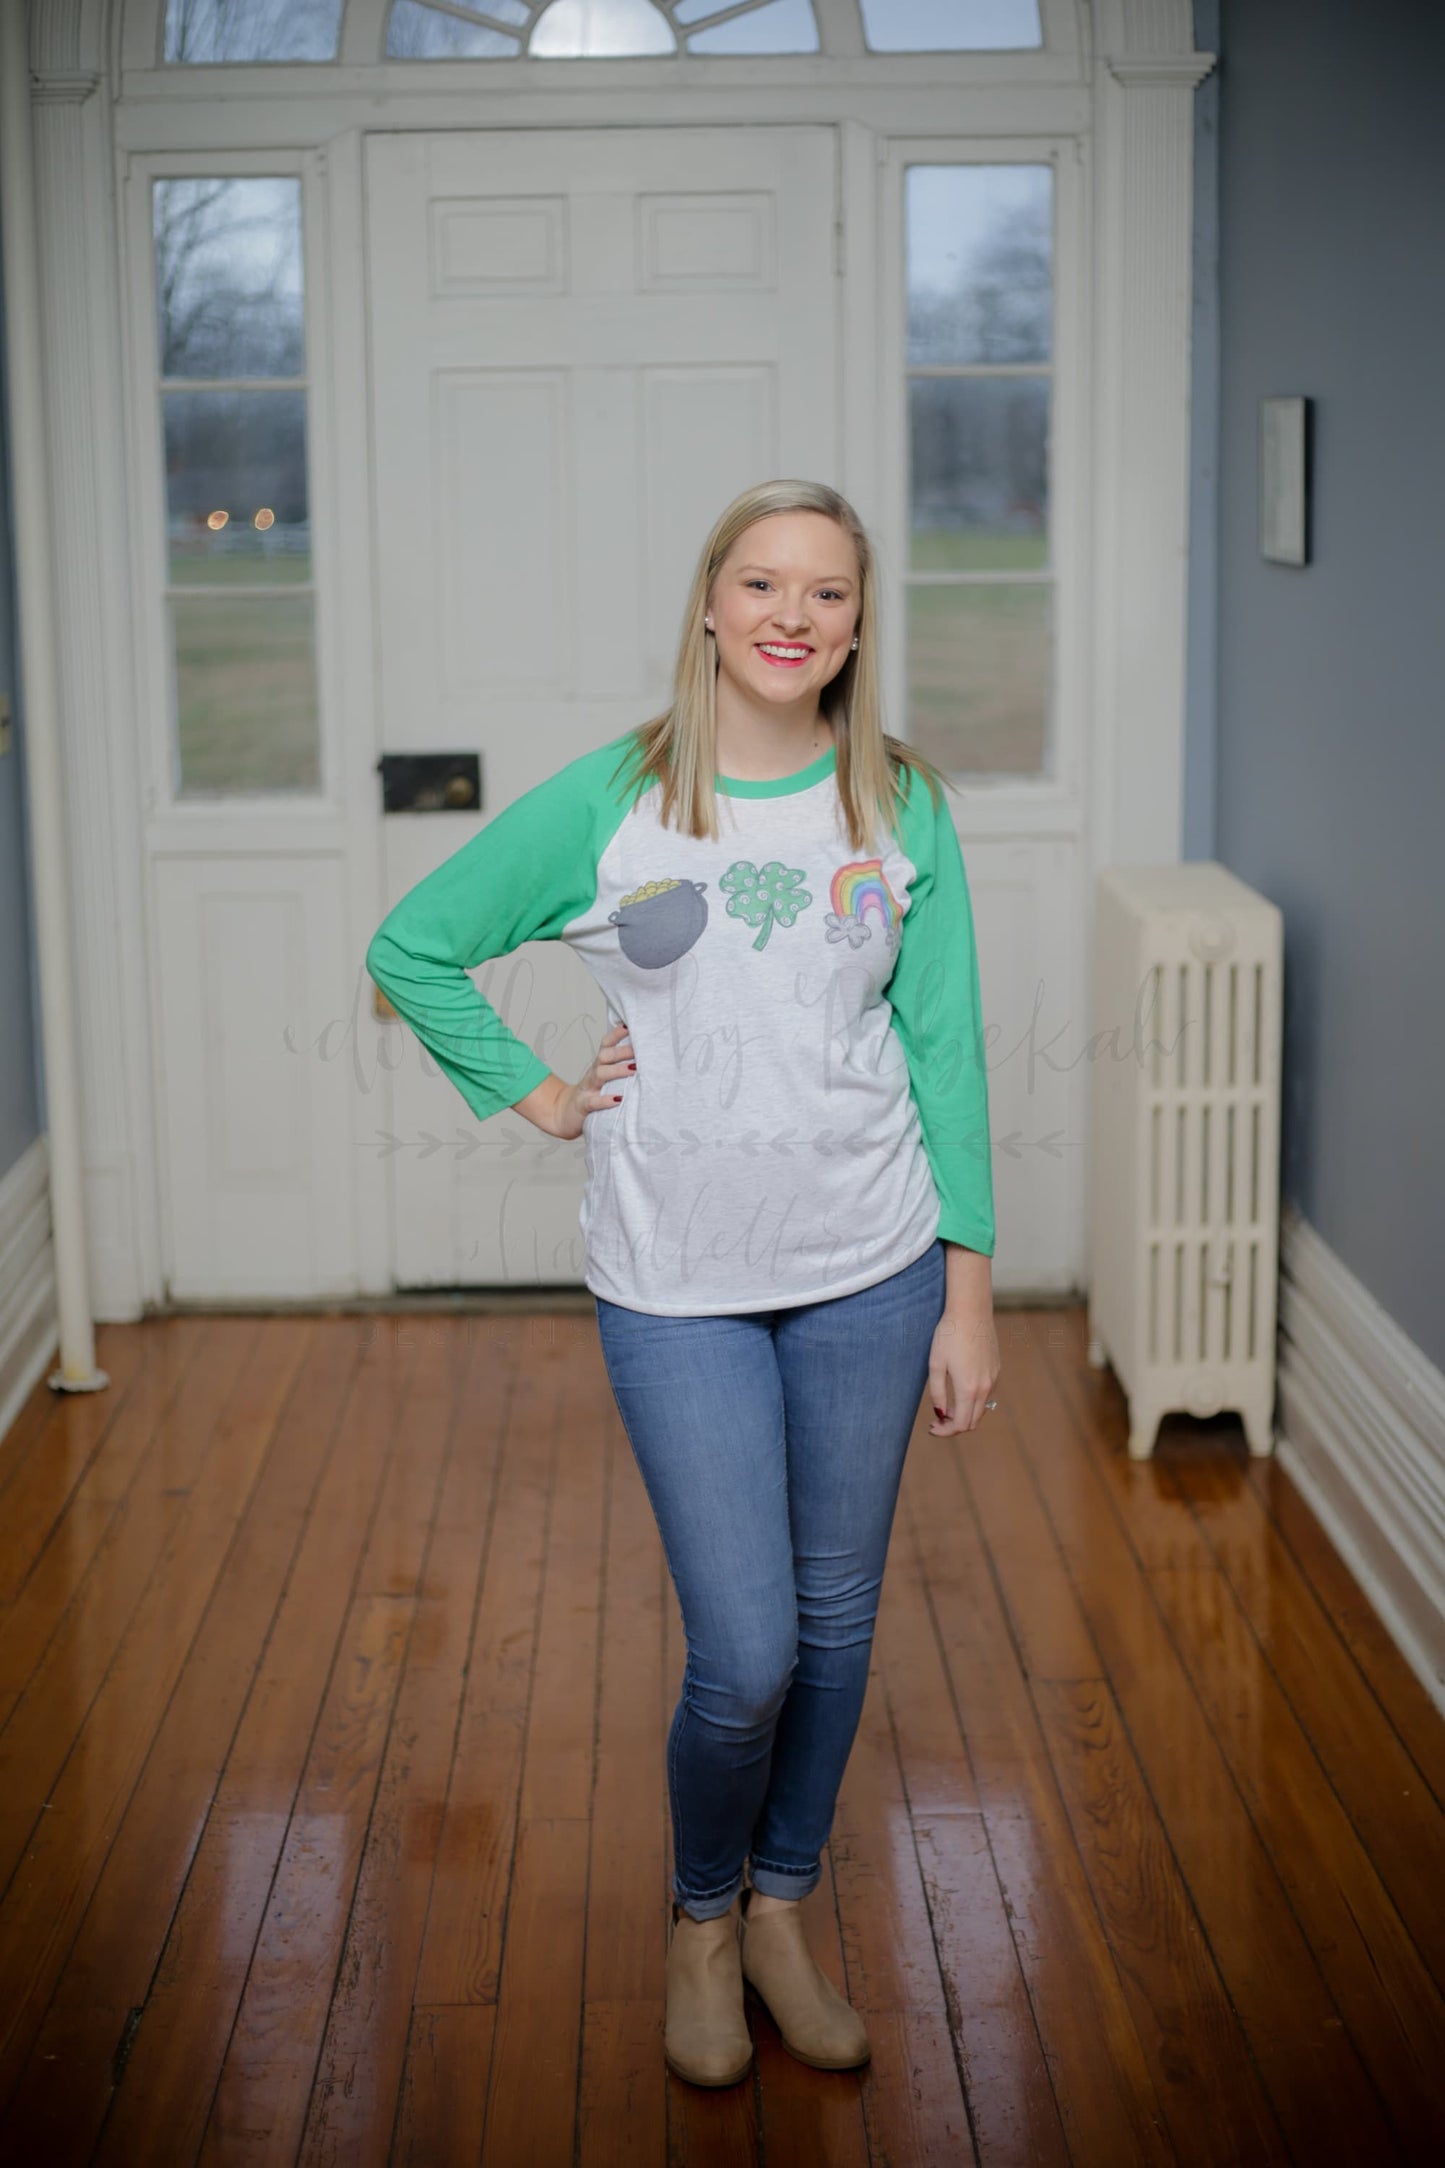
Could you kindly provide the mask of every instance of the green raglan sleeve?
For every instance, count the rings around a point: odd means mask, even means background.
[[[609,819],[603,762],[596,753],[583,756],[513,801],[398,902],[373,934],[366,953],[366,970],[480,1119],[517,1103],[551,1073],[547,1063],[512,1031],[467,974],[470,970],[533,939],[553,938],[595,898],[598,853],[621,808]]]
[[[886,989],[895,1030],[903,1046],[926,1151],[940,1199],[939,1236],[992,1257],[995,1247],[991,1135],[977,953],[968,884],[957,834],[944,792],[935,806],[924,776],[910,770],[901,825],[903,845],[917,872],[902,923],[898,958]]]

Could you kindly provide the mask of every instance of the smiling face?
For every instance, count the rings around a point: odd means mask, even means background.
[[[782,706],[815,699],[848,660],[861,608],[861,573],[848,531],[825,514],[795,510],[758,519],[737,537],[714,577],[707,614],[718,649],[719,672],[750,698]]]

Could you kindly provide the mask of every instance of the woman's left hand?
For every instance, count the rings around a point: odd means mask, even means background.
[[[948,1273],[945,1308],[933,1336],[928,1380],[934,1410],[929,1433],[939,1438],[972,1432],[981,1420],[1001,1368],[993,1310],[990,1260],[980,1253],[952,1244],[945,1245]]]

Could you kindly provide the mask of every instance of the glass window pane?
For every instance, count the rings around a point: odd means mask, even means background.
[[[279,389],[274,391],[171,391],[162,395],[167,488],[169,578],[173,584],[242,582],[294,583],[310,580],[311,563],[306,461],[305,392]]]
[[[300,180],[296,178],[185,177],[154,182],[153,214],[162,375],[172,377],[289,376],[304,370]]]
[[[946,771],[1036,776],[1048,773],[1051,759],[1052,587],[1043,582],[1030,584],[928,585],[909,588],[907,649],[909,740]]]
[[[335,58],[344,0],[167,0],[164,52],[166,62],[197,63],[268,61],[326,61]]]
[[[873,51],[968,50],[1037,48],[1043,45],[1038,0],[861,0],[866,45]]]
[[[915,377],[909,385],[910,445],[911,566],[921,570],[1009,571],[1043,569],[1047,563],[1049,379],[1036,377]]]
[[[907,169],[906,226],[909,361],[915,363],[989,363],[1046,362],[1051,356],[1052,174],[1049,165],[957,165],[913,165]]]
[[[687,38],[687,50],[692,53],[720,55],[728,54],[811,53],[819,51],[819,37],[810,0],[770,0],[767,4],[695,33]],[[704,7],[695,7],[685,16],[686,0],[673,11],[678,23],[719,13],[718,0],[708,0]]]
[[[668,22],[650,0],[552,0],[533,32],[529,47],[530,55],[542,57],[611,57],[668,54],[675,52],[675,39]]]
[[[173,597],[170,604],[174,631],[175,707],[181,795],[204,795],[259,791],[316,792],[320,781],[318,713],[314,663],[313,604],[311,595],[230,595],[212,591]]]
[[[393,0],[388,22],[386,57],[417,59],[464,57],[512,57],[520,51],[520,41],[495,28],[439,13],[415,0]],[[517,0],[500,0],[486,11],[502,21],[517,21],[523,29],[530,20],[530,11]]]

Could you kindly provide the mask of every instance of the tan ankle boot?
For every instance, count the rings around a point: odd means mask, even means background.
[[[752,2063],[753,2045],[746,2021],[738,1939],[738,1916],[736,1904],[723,1916],[698,1922],[674,1904],[666,1971],[665,2059],[678,2076],[701,2086],[725,2086],[741,2080]]]
[[[742,1973],[770,2010],[787,2050],[801,2061],[821,2069],[849,2069],[869,2061],[871,2050],[863,2021],[818,1966],[805,1942],[800,1902],[789,1902],[785,1908],[751,1917],[752,1890],[745,1892],[741,1946]]]

